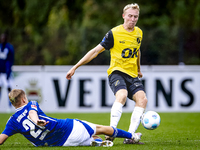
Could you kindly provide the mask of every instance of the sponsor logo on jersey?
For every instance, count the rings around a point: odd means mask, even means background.
[[[141,43],[141,38],[137,38],[138,45],[139,44]]]
[[[31,105],[31,108],[35,109],[36,110],[37,110],[37,106],[35,105]]]
[[[118,42],[124,44],[125,42],[125,40],[121,41]]]

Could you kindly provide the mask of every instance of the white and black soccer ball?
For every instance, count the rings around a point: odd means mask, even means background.
[[[159,114],[157,112],[153,111],[148,111],[146,112],[142,115],[141,122],[145,129],[152,130],[156,129],[160,124],[161,119],[160,118]]]

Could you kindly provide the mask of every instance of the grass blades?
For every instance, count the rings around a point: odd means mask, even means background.
[[[123,139],[115,138],[113,147],[106,148],[104,147],[73,147],[73,150],[83,150],[96,149],[100,150],[102,149],[125,150],[133,149],[148,150],[165,150],[163,149],[170,150],[196,150],[200,149],[200,113],[159,113],[161,120],[161,124],[157,129],[153,130],[146,130],[140,123],[140,125],[137,131],[143,134],[141,142],[145,142],[145,145],[127,145],[123,144]],[[68,118],[75,118],[88,121],[93,123],[105,125],[109,125],[110,115],[109,113],[54,113],[46,115],[57,118],[61,119]],[[36,148],[27,140],[20,134],[16,134],[8,139],[3,145],[0,145],[0,150],[7,149],[16,149],[23,150],[34,149],[41,150],[50,149],[54,150],[65,149],[72,149],[72,147],[42,147]],[[128,130],[131,114],[132,113],[123,113],[119,123],[118,128]],[[4,114],[0,113],[0,133],[4,130],[5,125],[11,114]],[[103,138],[105,136],[100,136]]]

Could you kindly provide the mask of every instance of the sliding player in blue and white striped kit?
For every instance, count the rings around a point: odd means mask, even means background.
[[[30,101],[29,103],[24,91],[19,89],[13,89],[9,94],[9,98],[12,104],[16,109],[16,113],[10,117],[8,121],[4,130],[0,136],[0,144],[4,143],[8,137],[12,136],[13,134],[20,133],[26,138],[35,146],[90,146],[88,145],[95,146],[111,146],[114,144],[110,141],[102,141],[101,137],[95,136],[101,134],[108,135],[114,137],[133,139],[133,140],[138,141],[140,140],[140,135],[134,134],[133,135],[129,132],[109,126],[98,125],[85,121],[74,119],[59,119],[48,117],[40,108],[36,101]]]

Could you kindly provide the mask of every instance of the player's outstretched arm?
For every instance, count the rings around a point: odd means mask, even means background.
[[[5,142],[8,137],[6,134],[0,134],[0,145],[1,145]]]
[[[40,120],[36,111],[34,110],[30,110],[29,112],[29,116],[32,121],[36,124],[40,126],[44,126],[50,122],[48,120],[47,122],[44,120]]]
[[[98,45],[87,53],[80,61],[69,70],[66,76],[66,77],[69,81],[74,74],[76,69],[81,66],[88,63],[89,62],[97,56],[97,55],[105,50],[105,48],[99,44]]]

